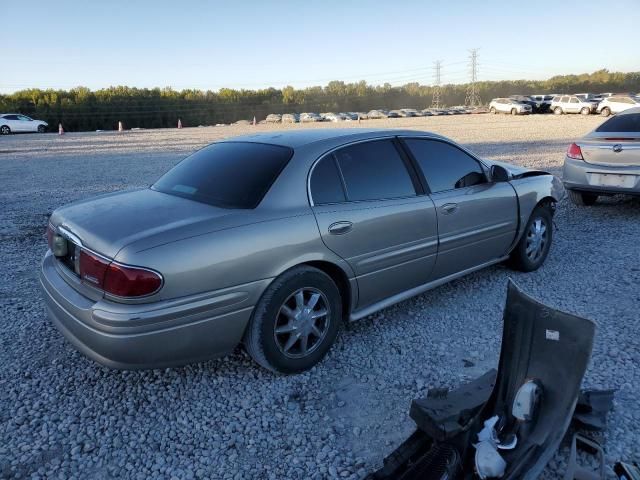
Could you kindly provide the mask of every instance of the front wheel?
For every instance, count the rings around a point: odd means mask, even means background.
[[[497,112],[495,108],[496,107],[491,107],[490,109],[490,113],[492,114],[496,114]]]
[[[592,112],[591,111],[588,107],[583,107],[581,111],[581,114],[584,115],[588,115]]]
[[[517,111],[514,107],[511,111],[512,116],[513,115],[517,115],[518,112]]]
[[[46,127],[43,125],[39,125],[37,128],[38,133],[45,133],[46,131]]]
[[[272,371],[283,373],[298,373],[309,369],[322,360],[337,337],[342,321],[342,300],[339,290],[331,278],[322,271],[312,267],[302,266],[291,269],[278,277],[267,289],[256,306],[251,320],[244,337],[244,344],[248,353],[258,364]]]
[[[601,115],[605,117],[607,117],[611,114],[611,110],[607,107],[604,107],[601,112]]]
[[[570,199],[575,205],[582,206],[591,206],[595,204],[598,198],[597,194],[583,192],[572,190],[568,190],[568,195]]]
[[[509,262],[512,268],[525,272],[530,272],[538,269],[545,261],[550,249],[553,235],[552,213],[549,206],[541,205],[534,209],[526,225],[522,236],[515,248],[510,255]]]
[[[9,127],[5,125],[4,125],[0,127],[0,134],[5,135],[7,135],[11,133],[11,131]]]

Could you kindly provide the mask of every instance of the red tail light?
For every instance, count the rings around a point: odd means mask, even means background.
[[[150,270],[122,265],[117,263],[111,263],[108,268],[105,276],[104,285],[104,290],[111,294],[122,297],[136,297],[148,295],[157,291],[162,285],[162,277],[157,273]]]
[[[151,270],[119,264],[98,256],[83,249],[80,254],[80,276],[82,281],[111,295],[122,297],[139,297],[149,295],[156,292],[162,285],[162,277],[157,273]]]
[[[568,149],[567,153],[567,157],[578,160],[583,160],[582,152],[580,146],[576,145],[578,144],[572,143]]]

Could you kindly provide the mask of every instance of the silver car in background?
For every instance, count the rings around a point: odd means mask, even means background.
[[[63,206],[52,213],[48,230],[49,248],[43,260],[40,277],[50,319],[77,349],[99,362],[116,368],[152,368],[197,361],[231,352],[240,342],[261,366],[284,373],[299,372],[312,367],[325,356],[344,322],[356,320],[476,270],[505,261],[521,271],[533,271],[543,264],[552,243],[552,216],[563,185],[550,174],[483,160],[440,135],[410,130],[314,129],[257,134],[223,141],[207,146],[186,158],[148,188],[108,194]]]
[[[489,106],[490,113],[509,113],[513,115],[526,114],[532,113],[532,109],[531,105],[524,103],[514,99],[508,98],[496,98],[491,101]]]
[[[563,182],[572,201],[579,205],[593,205],[600,195],[625,194],[640,195],[640,107],[625,111],[609,119],[581,139],[570,145],[565,158],[563,172]]]
[[[48,127],[48,123],[40,120],[35,120],[25,115],[10,113],[8,114],[0,114],[0,135],[7,135],[13,133],[23,133],[30,132],[45,133]]]

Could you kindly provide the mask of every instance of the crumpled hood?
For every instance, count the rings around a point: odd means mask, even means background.
[[[550,173],[542,170],[531,169],[524,167],[519,166],[504,162],[493,160],[482,159],[482,161],[490,166],[494,164],[501,166],[507,170],[514,178],[520,178],[523,176],[529,175],[544,174],[551,175]]]
[[[199,234],[251,222],[250,211],[220,208],[152,190],[146,189],[112,193],[72,203],[54,211],[50,221],[55,227],[62,226],[80,238],[84,246],[113,259],[123,247],[134,244],[140,248],[146,248]]]

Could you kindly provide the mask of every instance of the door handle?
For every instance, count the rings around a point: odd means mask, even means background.
[[[445,214],[451,214],[458,210],[458,205],[455,203],[448,203],[441,206],[441,211]]]
[[[345,234],[352,230],[353,225],[352,222],[346,221],[341,221],[331,224],[328,228],[328,233],[335,235],[340,235]]]

